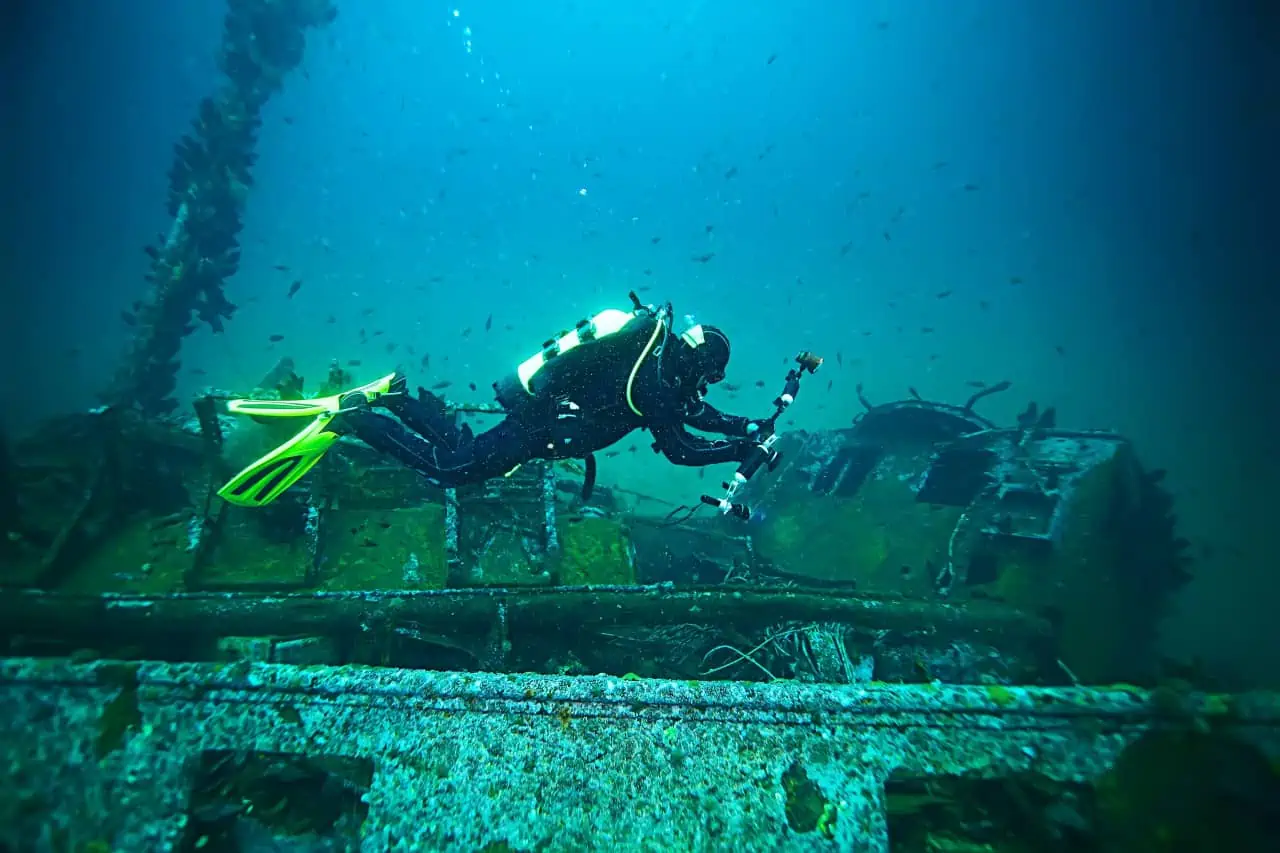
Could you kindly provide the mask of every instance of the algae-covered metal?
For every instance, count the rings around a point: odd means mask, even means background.
[[[1163,695],[1128,689],[698,683],[607,677],[556,677],[238,664],[230,666],[103,662],[88,665],[19,659],[0,662],[0,752],[12,782],[0,794],[0,840],[20,849],[61,844],[60,849],[291,849],[440,850],[757,850],[1028,849],[1126,849],[1077,846],[1088,841],[1157,838],[1179,822],[1178,815],[1132,810],[1116,780],[1158,783],[1204,766],[1198,756],[1225,739],[1248,736],[1253,761],[1275,760],[1280,713],[1277,696]],[[1205,770],[1183,812],[1250,851],[1240,818],[1238,780]],[[1274,794],[1266,786],[1245,798]]]
[[[1084,680],[1136,677],[1153,666],[1153,631],[1170,593],[1185,580],[1185,543],[1175,537],[1168,498],[1158,485],[1161,472],[1145,472],[1128,441],[1114,432],[1057,430],[1040,419],[1010,428],[997,427],[966,408],[915,399],[871,407],[849,430],[788,434],[779,445],[785,461],[773,478],[753,481],[746,492],[757,521],[752,538],[757,554],[777,572],[801,583],[821,582],[869,593],[928,599],[991,600],[1049,615],[1058,626],[1063,664]]]

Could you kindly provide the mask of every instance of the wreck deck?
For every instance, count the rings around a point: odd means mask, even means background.
[[[895,797],[909,804],[919,780],[977,782],[1033,773],[1047,784],[1083,786],[1106,774],[1125,747],[1149,731],[1199,718],[1250,731],[1256,740],[1280,738],[1280,697],[1188,694],[1177,702],[1135,689],[701,683],[595,677],[578,678],[240,664],[232,666],[11,659],[0,664],[0,752],[25,791],[60,791],[58,803],[20,804],[6,820],[10,833],[53,833],[80,846],[100,838],[123,850],[202,848],[229,823],[289,822],[298,809],[329,809],[326,832],[369,850],[587,849],[890,850]],[[242,769],[255,763],[299,790],[316,781],[306,801],[257,802]],[[38,823],[23,824],[23,817],[45,811]]]

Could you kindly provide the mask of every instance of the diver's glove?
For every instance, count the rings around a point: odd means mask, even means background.
[[[746,437],[754,437],[763,433],[768,434],[771,430],[773,425],[771,419],[752,419],[747,422],[745,429]]]

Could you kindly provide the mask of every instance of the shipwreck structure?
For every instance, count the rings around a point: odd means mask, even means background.
[[[1272,695],[1222,696],[1181,687],[1089,686],[1123,680],[1155,685],[1153,627],[1188,565],[1158,473],[1144,470],[1121,435],[1061,430],[1037,411],[1001,428],[964,407],[912,399],[869,408],[848,430],[783,435],[784,465],[749,482],[750,521],[672,508],[644,496],[598,486],[584,499],[583,472],[567,465],[525,466],[516,476],[467,489],[436,490],[356,443],[339,445],[313,474],[265,510],[238,509],[211,496],[228,474],[280,434],[221,414],[225,394],[209,393],[184,412],[145,419],[126,407],[65,418],[17,447],[6,468],[15,522],[4,547],[0,633],[13,657],[0,668],[0,751],[23,780],[0,824],[50,847],[101,839],[124,849],[243,849],[300,837],[338,849],[637,849],[657,838],[671,849],[1017,850],[1031,836],[1041,850],[1112,849],[1169,831],[1169,821],[1135,811],[1126,791],[1168,800],[1166,760],[1231,791],[1238,778],[1209,778],[1231,765],[1269,792],[1280,729],[1280,704]],[[1242,851],[1272,830],[1263,806],[1207,794],[1177,808],[1204,825],[1232,827]],[[298,393],[301,380],[279,369],[258,396]],[[321,393],[353,381],[335,366]],[[136,806],[103,811],[106,797]]]

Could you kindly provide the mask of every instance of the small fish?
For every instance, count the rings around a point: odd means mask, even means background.
[[[273,343],[277,343],[284,340],[284,336],[280,334],[273,334],[269,336],[268,340]]]
[[[951,290],[944,290],[935,294],[935,298],[940,299],[945,299],[951,295],[953,291]]]
[[[827,384],[826,389],[829,393],[832,389],[833,385],[833,380],[829,379]]]
[[[1014,286],[1023,284],[1023,278],[1017,276],[1013,276],[1008,279],[1009,284]]]
[[[331,314],[326,317],[326,324],[332,324],[336,323],[336,315]]]
[[[986,300],[980,300],[978,304],[980,309],[984,311],[990,309],[990,302]]]
[[[398,345],[394,342],[390,342],[386,344],[386,351],[388,354],[392,353],[396,350]]]
[[[662,240],[662,236],[652,236],[650,239],[651,244],[656,245]]]
[[[979,380],[971,380],[964,383],[969,387],[978,389],[982,389],[987,387],[987,383],[983,381]]]
[[[723,383],[721,387],[727,392],[733,393],[739,391],[741,386],[734,384],[725,382],[727,383]]]
[[[759,388],[764,388],[766,384],[764,380],[758,380],[754,383],[754,387]]]
[[[975,192],[980,188],[975,184],[967,183],[961,188],[966,192]]]
[[[912,386],[908,386],[908,391],[911,397],[917,400],[922,400],[921,396],[917,390]]]
[[[449,388],[454,384],[449,380],[442,380],[431,385],[431,390],[441,390]]]
[[[287,293],[287,298],[290,299],[299,291],[302,285],[302,280],[294,280],[290,286]]]
[[[123,322],[127,325],[133,327],[137,325],[137,319],[135,315],[128,311],[121,311],[120,316]]]
[[[293,125],[295,119],[291,116],[284,116],[282,119],[286,125]]]
[[[711,234],[714,232],[715,226],[714,224],[708,224],[704,226],[704,230],[706,234]]]
[[[282,264],[278,264],[273,266],[276,271],[287,272],[289,271],[289,266]]]
[[[935,328],[926,326],[920,328],[921,334],[932,334]]]
[[[604,454],[606,458],[614,458],[619,455],[619,451],[610,450]]]
[[[652,276],[652,270],[649,268],[645,268],[642,272],[643,275],[648,276]],[[644,292],[650,290],[650,286],[645,285],[639,288],[639,292]]]
[[[1061,345],[1055,345],[1054,349],[1056,353],[1060,356],[1065,356],[1066,352],[1065,351],[1065,347]]]
[[[352,359],[347,361],[347,366],[352,367],[358,367],[362,365],[362,361],[359,359]]]
[[[468,385],[469,389],[473,392],[477,391],[477,384],[474,382],[470,382]]]
[[[773,53],[769,55],[766,61],[766,65],[772,65],[778,58],[778,53]]]
[[[421,367],[423,369],[429,369],[430,365],[430,353],[424,353],[420,361]]]
[[[840,248],[839,253],[841,257],[845,256],[850,252],[853,247],[853,242],[849,241],[841,245]]]
[[[843,356],[842,351],[837,351],[836,358],[837,366],[843,368]]]
[[[690,259],[697,263],[706,264],[715,257],[715,253],[709,253],[701,255],[694,256]]]
[[[881,233],[883,238],[886,242],[891,242],[891,236],[889,232],[886,231]]]
[[[485,332],[489,332],[492,328],[493,324],[493,315],[489,314],[486,320],[484,327]]]
[[[472,327],[465,327],[461,333],[461,337],[466,338],[470,336],[472,332]]]
[[[737,176],[739,172],[738,168],[735,165],[725,172],[724,177],[726,180],[730,180]]]

